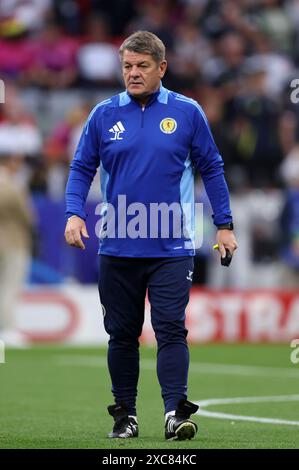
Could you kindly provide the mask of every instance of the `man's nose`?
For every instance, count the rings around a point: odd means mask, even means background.
[[[130,73],[132,77],[138,77],[140,75],[140,71],[138,67],[139,66],[133,65]]]

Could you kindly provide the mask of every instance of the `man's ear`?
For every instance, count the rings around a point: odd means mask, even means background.
[[[163,77],[165,74],[167,67],[167,62],[168,61],[164,60],[160,63],[159,67],[160,71],[160,78],[164,78]]]

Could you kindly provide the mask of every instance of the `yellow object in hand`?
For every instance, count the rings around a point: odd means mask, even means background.
[[[213,245],[213,249],[215,250],[219,249],[219,245],[218,244],[214,244],[216,245]]]

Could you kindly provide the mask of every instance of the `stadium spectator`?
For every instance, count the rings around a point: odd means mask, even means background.
[[[225,33],[214,43],[215,45],[216,55],[208,59],[203,66],[203,76],[207,82],[221,88],[224,100],[229,102],[239,91],[245,57],[245,46],[246,44],[243,37],[238,32],[230,31]]]
[[[43,155],[47,164],[48,182],[47,188],[49,197],[54,200],[60,200],[63,196],[65,188],[67,171],[68,167],[78,143],[84,123],[88,115],[91,106],[89,102],[84,103],[71,109],[67,112],[64,120],[56,124],[51,134],[45,139],[43,151]]]
[[[30,69],[30,79],[32,84],[48,89],[65,89],[75,84],[78,74],[76,59],[78,47],[78,41],[70,36],[65,35],[58,24],[53,20],[48,20],[38,38],[37,37],[35,56],[34,61]]]
[[[30,156],[34,157],[38,155],[41,149],[42,143],[42,136],[33,116],[26,110],[20,94],[18,88],[11,84],[7,83],[5,87],[5,104],[2,104],[0,108],[0,152],[6,154],[17,154],[23,156]]]
[[[103,16],[97,15],[88,18],[86,26],[87,36],[84,42],[80,47],[78,53],[78,62],[81,82],[82,86],[95,86],[100,87],[108,86],[109,88],[118,86],[119,82],[119,69],[118,50],[116,46],[112,43],[112,39],[109,30],[109,26],[108,19]]]
[[[27,272],[29,266],[31,247],[31,237],[33,225],[33,213],[30,207],[26,193],[21,188],[15,176],[17,174],[22,161],[16,156],[0,153],[0,218],[1,222],[0,227],[0,338],[4,341],[7,346],[22,347],[26,346],[26,339],[23,334],[16,329],[16,306],[18,298],[26,278]]]
[[[277,51],[287,53],[291,53],[293,46],[292,42],[294,37],[293,23],[285,7],[286,2],[283,0],[260,0],[260,8],[256,9],[252,19],[258,28],[272,43]]]
[[[290,57],[277,51],[266,36],[257,32],[254,37],[254,53],[247,57],[244,64],[245,68],[254,64],[264,70],[265,74],[265,89],[268,96],[276,101],[279,101],[281,95],[286,86],[288,86],[291,77],[295,72],[294,64]]]
[[[202,65],[207,61],[211,54],[211,49],[208,42],[202,36],[197,25],[190,21],[182,21],[176,28],[173,51],[169,64],[169,67],[175,82],[174,84],[181,90],[192,90],[199,82],[202,72]]]
[[[30,76],[30,69],[34,60],[35,48],[34,43],[25,38],[22,34],[11,38],[0,38],[0,75],[3,80],[8,81],[14,81],[17,85],[28,86],[29,80],[28,73]]]
[[[260,187],[269,186],[278,181],[278,168],[282,157],[279,150],[278,139],[278,124],[279,108],[277,102],[268,96],[266,85],[266,74],[263,66],[253,63],[244,70],[244,85],[241,92],[232,98],[231,105],[231,117],[236,124],[235,131],[235,139],[239,160],[246,169],[250,181],[253,186]]]
[[[51,0],[2,0],[0,4],[0,30],[8,35],[12,35],[16,32],[33,32],[41,29],[51,6]]]
[[[126,30],[127,34],[137,30],[147,30],[151,31],[159,37],[165,44],[170,54],[172,51],[174,40],[174,35],[172,29],[177,23],[178,19],[177,14],[178,16],[177,5],[171,5],[170,0],[137,0],[136,2],[138,14],[127,26]]]

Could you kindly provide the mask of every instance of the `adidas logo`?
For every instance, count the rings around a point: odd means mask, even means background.
[[[176,424],[177,426],[177,421],[175,417],[170,416],[167,421],[166,426],[168,432],[170,433],[174,433],[175,432]]]
[[[114,134],[113,137],[110,138],[110,140],[122,140],[122,137],[120,137],[120,133],[121,135],[125,130],[125,129],[121,121],[118,121],[113,127],[109,129],[109,132],[111,132]]]

